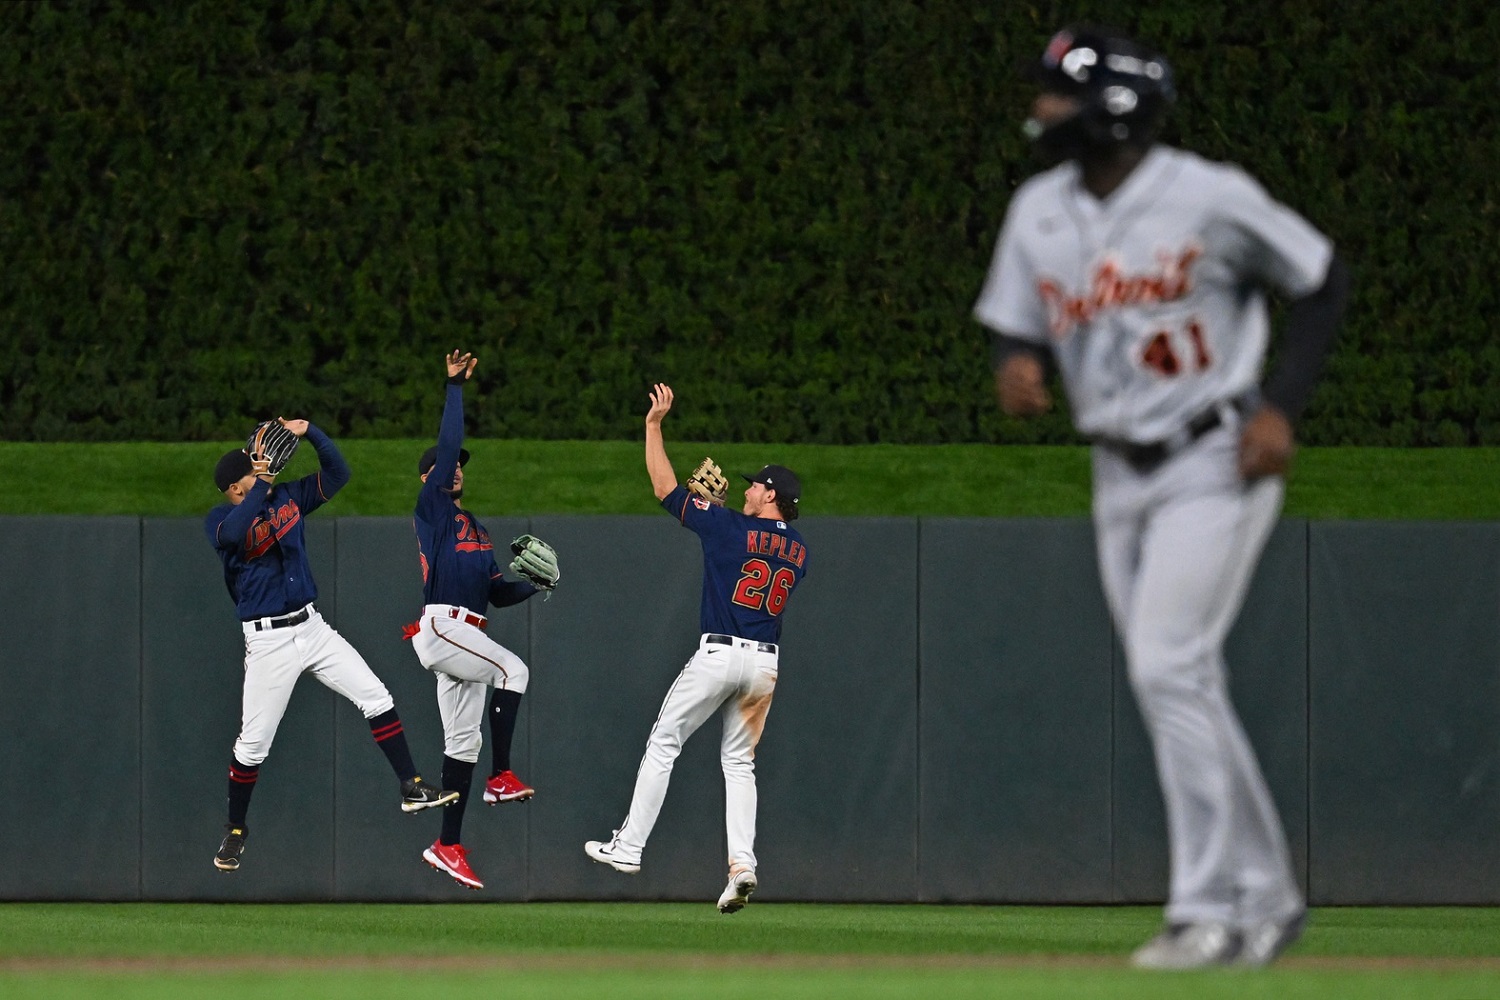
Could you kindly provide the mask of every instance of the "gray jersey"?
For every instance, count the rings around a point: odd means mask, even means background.
[[[1011,202],[987,279],[974,311],[981,323],[1004,334],[1049,346],[1058,364],[1078,430],[1087,437],[1146,442],[1168,438],[1212,404],[1242,394],[1258,384],[1268,341],[1269,325],[1264,286],[1297,298],[1316,290],[1325,279],[1332,254],[1331,242],[1299,215],[1273,199],[1241,169],[1157,145],[1117,190],[1101,203],[1082,186],[1080,169],[1071,161],[1032,178],[1019,189]]]

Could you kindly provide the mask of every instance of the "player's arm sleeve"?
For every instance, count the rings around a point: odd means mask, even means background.
[[[1347,266],[1335,255],[1331,241],[1298,213],[1272,198],[1257,181],[1240,171],[1228,173],[1219,192],[1218,203],[1233,232],[1230,240],[1232,264],[1258,281],[1291,299],[1277,362],[1262,386],[1263,397],[1294,422],[1302,413],[1330,352],[1346,307],[1350,278]]]
[[[524,580],[505,580],[497,570],[496,575],[492,577],[489,596],[490,603],[496,607],[505,607],[518,604],[540,592],[540,589]]]
[[[220,507],[210,514],[204,525],[210,540],[216,548],[233,550],[239,548],[260,514],[267,494],[271,488],[271,484],[258,478],[243,501],[219,516]]]
[[[1321,287],[1310,294],[1296,299],[1289,305],[1277,363],[1266,379],[1262,391],[1264,398],[1294,422],[1301,416],[1331,351],[1345,311],[1351,279],[1348,269],[1335,254],[1330,260],[1327,275]]]
[[[1272,198],[1257,181],[1238,169],[1226,171],[1220,179],[1216,193],[1216,213],[1230,231],[1222,235],[1226,242],[1225,256],[1236,272],[1249,275],[1257,282],[1295,300],[1310,295],[1325,285],[1333,255],[1332,241],[1296,212]]]
[[[319,459],[320,471],[297,481],[297,485],[302,487],[302,495],[296,498],[303,513],[309,513],[331,498],[348,483],[351,477],[351,469],[332,439],[316,426],[309,424],[304,440],[312,445]]]
[[[1036,269],[1019,237],[1025,192],[1019,192],[1012,202],[999,236],[984,285],[973,309],[974,318],[992,332],[991,361],[997,368],[1009,353],[1019,350],[1033,351],[1040,358],[1050,356],[1047,338],[1049,328],[1045,305],[1039,292],[1040,282]]]
[[[1042,365],[1045,372],[1050,375],[1054,366],[1052,352],[1040,344],[1031,340],[992,330],[990,351],[992,371],[1000,371],[1011,356],[1019,354],[1031,355]]]
[[[430,488],[435,494],[453,482],[459,462],[463,439],[463,386],[450,382],[445,389],[445,402],[440,424],[434,465],[424,486],[424,491]]]
[[[683,485],[678,485],[660,501],[662,507],[674,516],[685,526],[700,533],[714,522],[715,517],[725,513],[725,508],[711,503],[696,496]]]

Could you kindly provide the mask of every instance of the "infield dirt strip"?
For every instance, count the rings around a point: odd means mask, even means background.
[[[20,958],[0,959],[0,971],[23,973],[213,973],[366,970],[425,970],[448,973],[459,971],[485,972],[510,970],[543,972],[684,970],[943,969],[1097,970],[1128,967],[1124,956],[875,956],[852,954],[822,955],[719,956],[665,953],[652,955],[591,952],[550,955],[491,957],[481,955],[336,957],[249,956],[219,957]],[[1500,957],[1334,956],[1290,956],[1275,964],[1278,969],[1329,971],[1500,972]]]

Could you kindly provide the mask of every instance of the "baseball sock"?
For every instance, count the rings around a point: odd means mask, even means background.
[[[403,782],[417,776],[417,770],[412,759],[397,710],[393,708],[368,720],[372,735],[380,748],[384,752],[397,776]]]
[[[475,762],[465,762],[443,755],[441,777],[443,791],[457,790],[461,793],[460,798],[442,810],[442,825],[440,843],[450,845],[461,843],[461,829],[471,787],[473,773],[476,766]]]
[[[511,769],[511,744],[517,720],[522,694],[514,691],[494,689],[491,700],[491,739],[493,775]]]
[[[232,755],[228,775],[228,822],[235,827],[245,828],[249,803],[258,777],[259,765],[245,765]]]

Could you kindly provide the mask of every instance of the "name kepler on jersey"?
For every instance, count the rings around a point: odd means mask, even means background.
[[[746,551],[750,554],[761,555],[779,558],[800,568],[803,567],[806,555],[805,547],[798,541],[788,539],[785,535],[773,532],[752,530],[747,533]],[[787,526],[782,522],[777,522],[777,527],[784,530]]]

